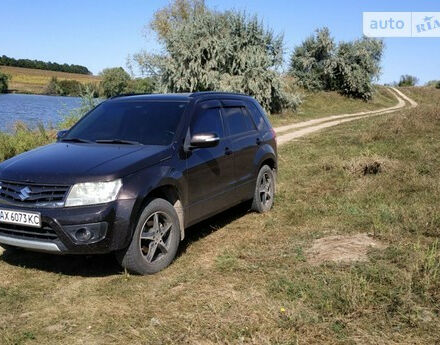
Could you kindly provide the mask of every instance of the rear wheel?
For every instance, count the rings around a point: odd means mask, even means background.
[[[129,271],[134,273],[143,275],[156,273],[168,266],[175,258],[180,240],[180,229],[178,216],[173,206],[167,201],[163,199],[153,199],[145,208],[140,216],[131,242],[128,248],[118,253],[117,257],[121,265]]]
[[[273,171],[268,165],[264,165],[260,170],[257,178],[253,201],[252,202],[252,210],[261,213],[269,211],[273,205],[275,190],[275,176]]]

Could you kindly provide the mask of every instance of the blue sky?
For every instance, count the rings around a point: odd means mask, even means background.
[[[3,18],[0,22],[0,53],[17,58],[27,58],[79,64],[87,66],[92,72],[97,73],[105,67],[125,66],[127,55],[135,53],[141,50],[157,51],[159,47],[152,33],[144,29],[155,11],[169,2],[161,0],[63,0],[0,0],[0,12]],[[362,35],[362,11],[440,11],[440,2],[436,0],[310,0],[306,1],[290,0],[206,0],[208,6],[219,10],[228,9],[244,10],[251,14],[258,14],[265,24],[285,36],[286,49],[288,53],[318,27],[328,26],[337,41],[353,39]],[[440,79],[440,38],[385,38],[386,50],[382,65],[383,69],[380,81],[384,83],[397,80],[401,74],[411,74],[417,76],[423,82],[433,79]]]

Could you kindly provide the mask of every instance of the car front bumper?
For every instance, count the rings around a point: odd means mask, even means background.
[[[26,212],[39,212],[41,216],[42,228],[33,228],[20,225],[13,225],[0,223],[0,245],[3,244],[38,251],[62,254],[96,254],[112,252],[126,247],[130,242],[132,230],[132,216],[135,199],[119,200],[109,203],[99,205],[63,208],[48,208],[24,207],[13,205],[1,204],[0,208]],[[83,239],[77,236],[81,231],[90,235]]]

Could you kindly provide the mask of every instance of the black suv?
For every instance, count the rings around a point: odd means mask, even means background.
[[[144,274],[154,273],[168,266],[175,257],[179,243],[184,237],[187,227],[244,201],[252,200],[252,209],[261,212],[269,210],[273,203],[277,162],[275,134],[261,106],[253,98],[238,94],[211,92],[202,92],[193,94],[139,95],[116,97],[103,102],[91,111],[69,130],[59,132],[57,142],[19,155],[0,164],[0,244],[7,248],[19,247],[39,251],[71,254],[92,254],[115,252],[122,266],[135,273]]]

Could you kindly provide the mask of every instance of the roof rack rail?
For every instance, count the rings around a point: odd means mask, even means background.
[[[150,95],[146,93],[126,93],[124,94],[119,94],[111,97],[108,99],[113,99],[121,97],[129,96],[144,95]]]
[[[191,93],[191,96],[195,96],[200,95],[200,96],[205,95],[217,95],[215,94],[224,95],[230,95],[245,96],[249,96],[243,93],[234,92],[218,91],[197,91],[199,92],[195,92]]]

